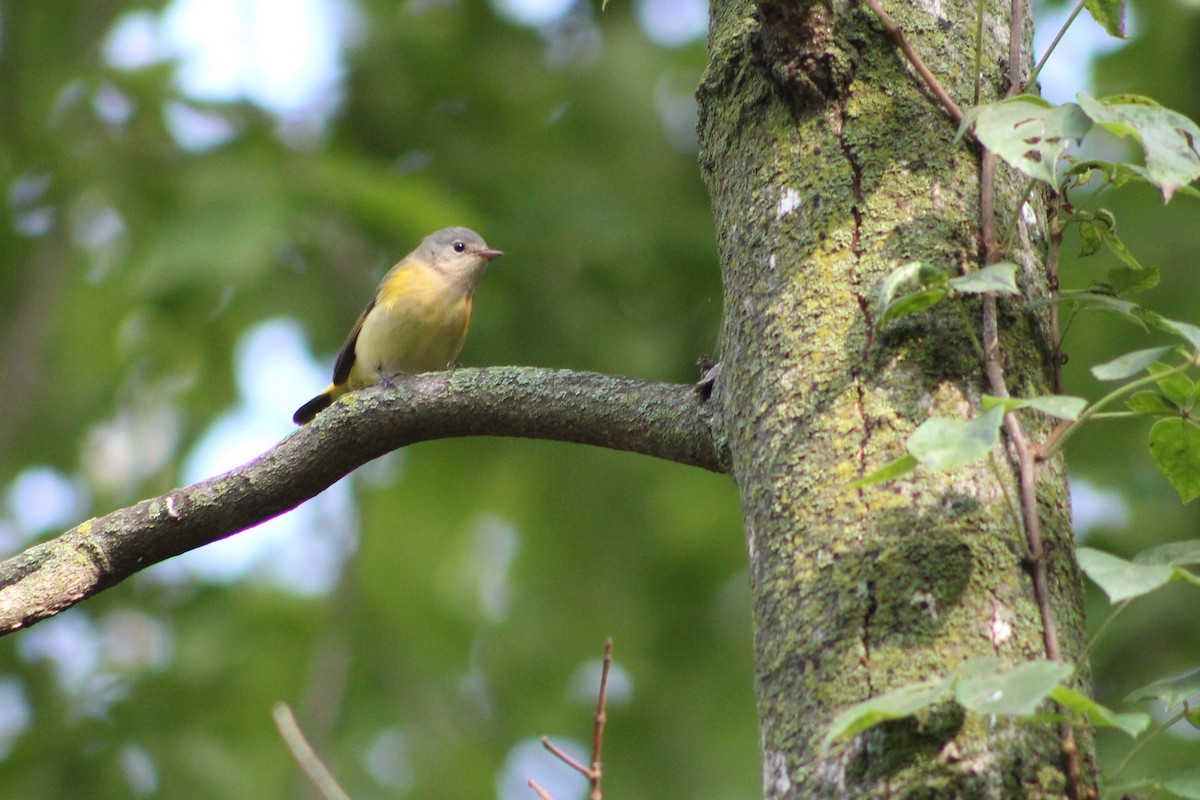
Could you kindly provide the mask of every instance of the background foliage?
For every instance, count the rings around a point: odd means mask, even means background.
[[[696,163],[691,95],[705,63],[702,38],[667,47],[648,38],[643,22],[656,2],[614,3],[603,14],[580,3],[558,19],[533,27],[482,3],[360,0],[344,23],[343,75],[318,101],[280,115],[244,98],[206,101],[184,93],[171,60],[124,67],[111,32],[133,20],[156,25],[163,3],[0,3],[0,173],[7,196],[0,246],[0,544],[6,554],[89,516],[237,464],[286,433],[293,408],[323,386],[334,351],[383,271],[431,229],[467,223],[508,254],[484,279],[463,363],[559,366],[686,382],[696,378],[695,358],[714,349],[721,299],[710,213]],[[628,455],[543,443],[486,439],[425,444],[376,462],[299,514],[162,566],[46,623],[0,642],[0,775],[10,796],[296,797],[302,785],[270,721],[271,704],[287,700],[354,797],[531,797],[522,780],[554,768],[548,756],[529,757],[536,736],[586,740],[601,642],[613,635],[618,666],[607,746],[606,788],[615,797],[747,798],[759,793],[747,583],[736,493],[728,479]],[[1182,507],[1145,452],[1146,424],[1107,423],[1099,435],[1075,437],[1070,452],[1082,532],[1091,544],[1128,555],[1152,544],[1196,536],[1196,507]],[[1098,61],[1093,92],[1136,91],[1200,118],[1193,59],[1200,50],[1200,5],[1184,0],[1134,2],[1134,41]],[[1127,690],[1200,661],[1193,600],[1180,587],[1131,609],[1094,657],[1100,700],[1117,706]],[[1145,302],[1169,317],[1198,322],[1192,255],[1200,242],[1196,203],[1182,197],[1164,209],[1152,190],[1135,188],[1096,200],[1115,211],[1123,240],[1165,279]],[[1068,334],[1068,392],[1097,396],[1086,367],[1157,339],[1117,322],[1082,320]],[[1082,287],[1114,265],[1106,254],[1063,266],[1064,285]],[[1195,743],[1181,735],[1149,757],[1196,760]]]

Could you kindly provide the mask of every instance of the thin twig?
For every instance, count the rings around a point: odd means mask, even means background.
[[[590,780],[591,778],[591,770],[589,766],[583,764],[576,760],[568,753],[557,746],[548,737],[544,736],[540,740],[544,748],[565,764]]]
[[[1023,190],[1022,195],[1017,203],[1001,238],[1002,245],[1001,249],[1006,252],[1010,250],[1015,236],[1021,215],[1021,211],[1024,207],[1036,186],[1036,181],[1032,178],[1027,181]]]
[[[1095,646],[1100,642],[1110,627],[1129,605],[1133,598],[1120,601],[1088,641],[1077,659],[1076,670],[1076,676],[1082,670]]]
[[[589,800],[602,800],[601,789],[602,767],[601,756],[604,730],[607,719],[606,705],[608,680],[612,662],[612,654],[613,642],[610,636],[606,641],[595,719],[591,768],[591,775],[592,787],[589,796]]]
[[[592,753],[590,766],[583,765],[544,736],[540,739],[543,747],[565,764],[585,777],[589,782],[590,790],[587,800],[603,800],[601,783],[603,774],[601,757],[604,731],[607,720],[607,712],[606,708],[608,681],[612,663],[613,640],[610,636],[606,641],[594,724]],[[554,800],[531,778],[527,784],[538,793],[540,800]]]
[[[1047,49],[1034,68],[1029,78],[1024,85],[1024,92],[1031,92],[1035,86],[1037,78],[1051,55],[1059,44],[1069,28],[1084,8],[1084,0],[1079,0],[1075,7],[1059,30]]]
[[[1141,750],[1158,736],[1168,730],[1181,719],[1186,718],[1186,705],[1185,709],[1165,720],[1137,742],[1126,755],[1112,773],[1111,780],[1115,780],[1120,776],[1136,755]]]
[[[326,800],[350,800],[349,796],[341,787],[306,739],[295,718],[293,711],[286,703],[280,702],[274,706],[272,713],[277,729],[298,765],[311,783]]]
[[[880,20],[887,35],[906,57],[951,119],[957,125],[961,125],[964,116],[962,111],[941,85],[936,77],[909,43],[895,20],[882,6],[878,0],[864,0]]]
[[[1001,490],[1007,510],[1015,525],[1019,527],[1023,525],[1022,518],[1009,490],[1007,483],[1003,478],[1001,474],[999,465],[994,453],[989,453],[989,466],[995,479]]]
[[[531,778],[527,782],[528,786],[535,791],[539,798],[539,800],[555,800],[535,779]]]

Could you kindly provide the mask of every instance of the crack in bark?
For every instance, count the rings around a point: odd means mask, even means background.
[[[875,697],[875,690],[871,679],[870,662],[871,658],[870,631],[873,619],[877,609],[874,581],[868,580],[866,584],[867,594],[867,605],[863,620],[862,646],[863,650],[863,665],[866,671],[867,697]]]

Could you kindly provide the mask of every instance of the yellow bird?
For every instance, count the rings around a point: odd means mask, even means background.
[[[460,353],[472,319],[474,290],[490,261],[504,254],[488,247],[478,234],[464,227],[449,227],[428,235],[416,249],[394,266],[384,277],[374,295],[351,330],[335,362],[332,385],[294,412],[293,422],[303,426],[344,393],[377,384],[383,376],[420,373],[446,369]]]

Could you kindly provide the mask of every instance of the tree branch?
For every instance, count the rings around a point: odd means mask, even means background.
[[[727,472],[728,454],[713,442],[704,395],[694,387],[572,371],[509,367],[458,370],[400,379],[392,386],[351,393],[256,459],[229,472],[91,520],[0,563],[0,636],[26,627],[118,583],[150,565],[236,533],[298,506],[358,467],[383,454],[420,441],[478,435],[508,436],[576,442],[649,455],[718,472]]]

